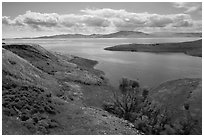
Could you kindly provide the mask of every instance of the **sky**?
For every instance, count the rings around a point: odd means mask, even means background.
[[[172,3],[168,2],[102,2],[55,2],[8,2],[2,2],[2,33],[4,38],[23,37],[31,37],[48,35],[63,34],[74,34],[78,33],[83,34],[104,34],[111,33],[119,31],[140,31],[148,33],[157,32],[202,32],[202,2],[177,2]]]

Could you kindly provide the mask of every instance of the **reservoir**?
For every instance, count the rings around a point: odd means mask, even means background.
[[[94,68],[104,71],[106,76],[110,80],[111,86],[118,87],[120,79],[123,77],[126,77],[132,79],[138,79],[143,86],[151,87],[155,87],[161,83],[166,81],[171,80],[182,78],[202,78],[202,58],[198,57],[189,56],[182,53],[160,53],[134,52],[108,51],[104,50],[105,46],[106,47],[114,46],[118,44],[139,43],[145,44],[146,43],[152,43],[175,42],[180,42],[197,40],[200,38],[97,38],[91,39],[87,38],[81,39],[74,39],[6,39],[5,42],[8,43],[35,43],[39,44],[45,48],[52,51],[59,52],[66,54],[70,54],[98,61],[98,63]]]

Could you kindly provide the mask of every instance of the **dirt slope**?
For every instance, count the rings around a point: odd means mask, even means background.
[[[3,134],[138,134],[138,131],[132,128],[132,125],[125,121],[109,114],[101,109],[89,106],[100,106],[104,100],[105,97],[108,98],[110,93],[106,92],[111,88],[107,84],[102,72],[93,69],[93,65],[97,62],[72,56],[66,56],[50,52],[37,45],[31,45],[14,44],[10,45],[3,45],[2,56],[2,108],[3,112],[2,129]],[[99,89],[94,96],[93,91]],[[103,98],[102,98],[98,95],[103,95]],[[91,101],[93,97],[95,101]]]

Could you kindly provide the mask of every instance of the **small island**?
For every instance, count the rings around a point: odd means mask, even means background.
[[[108,47],[104,49],[106,50],[115,51],[123,51],[140,52],[149,52],[160,53],[165,52],[180,53],[184,53],[188,55],[200,57],[202,57],[202,39],[199,40],[187,42],[173,43],[163,43],[145,44],[134,44],[136,43],[131,44],[127,44],[117,45],[112,47]]]

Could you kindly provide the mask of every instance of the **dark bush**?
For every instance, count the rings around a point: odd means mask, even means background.
[[[135,119],[135,115],[139,113],[144,106],[144,103],[143,103],[146,97],[145,95],[145,97],[141,94],[143,93],[141,88],[139,87],[139,83],[136,81],[134,81],[126,79],[122,79],[122,80],[119,87],[120,88],[120,92],[114,92],[112,102],[107,104],[104,104],[104,109],[110,112],[115,114],[119,117],[121,117],[125,119],[130,121],[134,121]]]
[[[119,87],[119,91],[113,93],[113,97],[111,102],[107,102],[103,104],[103,108],[110,113],[111,113],[119,117],[129,121],[133,123],[135,127],[136,128],[146,134],[154,135],[165,134],[191,134],[194,129],[195,131],[195,127],[197,123],[196,121],[192,119],[192,118],[189,111],[189,104],[187,103],[184,104],[184,117],[178,121],[176,122],[172,120],[171,113],[173,112],[169,112],[167,108],[163,108],[163,106],[160,106],[152,103],[148,98],[149,91],[146,89],[141,88],[138,82],[136,81],[126,79],[122,79],[120,84]]]

